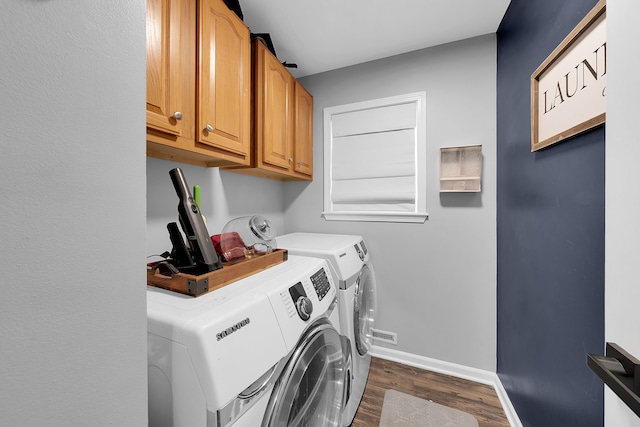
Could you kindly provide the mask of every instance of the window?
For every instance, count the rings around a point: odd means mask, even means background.
[[[426,115],[425,110],[426,92],[405,95],[333,107],[324,108],[324,217],[328,220],[349,220],[403,222],[423,222],[427,219],[425,190],[426,152]]]

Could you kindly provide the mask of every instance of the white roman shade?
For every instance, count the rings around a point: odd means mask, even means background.
[[[324,109],[325,153],[325,196],[324,217],[329,220],[354,220],[423,222],[426,218],[424,186],[425,148],[425,131],[426,121],[424,110],[426,93],[412,94],[329,108]]]

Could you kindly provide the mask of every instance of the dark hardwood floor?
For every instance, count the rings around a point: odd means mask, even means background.
[[[378,358],[372,358],[371,367],[363,398],[351,427],[377,427],[381,414],[385,390],[392,389],[469,413],[477,419],[480,427],[509,427],[509,423],[493,387],[462,379],[424,370]]]

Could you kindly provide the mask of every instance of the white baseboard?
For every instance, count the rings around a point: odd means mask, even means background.
[[[374,345],[371,350],[372,356],[439,373],[476,382],[487,385],[493,386],[502,405],[503,409],[511,427],[523,427],[498,376],[495,372],[488,371],[456,364],[426,357],[412,354]]]
[[[494,386],[499,399],[500,400],[506,415],[509,422],[512,427],[522,427],[522,424],[508,396],[506,391],[503,386],[499,378],[496,373],[496,380]]]

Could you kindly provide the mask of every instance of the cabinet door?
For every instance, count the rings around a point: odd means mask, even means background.
[[[292,170],[293,156],[292,148],[293,140],[293,101],[294,81],[292,76],[278,60],[266,48],[262,43],[256,42],[258,60],[257,69],[258,74],[257,83],[258,109],[257,113],[258,131],[257,141],[261,163],[288,171]]]
[[[162,132],[185,137],[192,137],[192,128],[195,121],[194,113],[195,107],[195,6],[193,1],[183,0],[147,0],[146,5],[147,10],[146,37],[147,48],[146,53],[147,81],[147,126]]]
[[[298,174],[303,174],[311,177],[313,174],[313,98],[304,88],[301,84],[296,81],[295,86],[295,122],[294,127],[295,131],[294,146],[294,172]]]
[[[208,145],[235,153],[248,156],[250,143],[250,31],[237,16],[229,10],[222,0],[201,0],[199,19],[199,71],[197,141]]]

